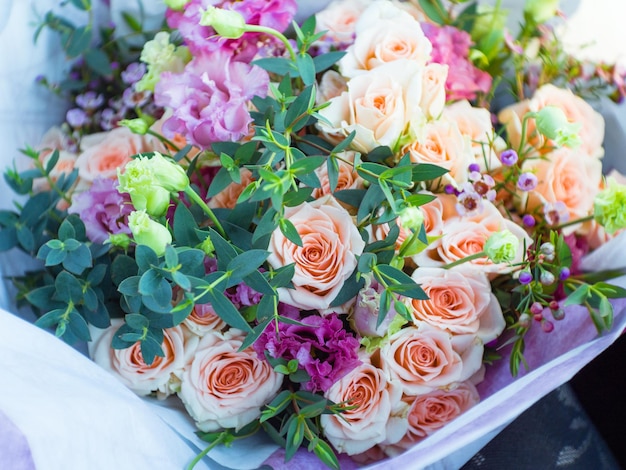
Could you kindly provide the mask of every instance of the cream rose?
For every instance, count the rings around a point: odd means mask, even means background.
[[[293,289],[283,288],[278,289],[280,301],[305,310],[312,309],[324,310],[328,308],[343,286],[344,282],[352,273],[357,265],[357,256],[361,254],[365,245],[349,213],[331,196],[326,196],[309,203],[304,203],[298,206],[286,208],[284,216],[295,226],[303,242],[303,246],[299,247],[286,238],[279,229],[275,230],[270,238],[268,263],[275,268],[295,263],[295,273],[292,279]]]
[[[116,178],[118,168],[122,168],[130,161],[132,156],[139,154],[153,151],[154,147],[149,139],[145,139],[141,136],[134,134],[126,127],[119,127],[107,132],[103,132],[86,136],[81,140],[81,151],[76,162],[76,167],[79,172],[79,178],[90,183],[97,177],[106,178]]]
[[[458,186],[467,181],[469,165],[474,162],[473,156],[469,139],[463,136],[454,122],[441,119],[426,123],[413,142],[403,147],[402,153],[409,153],[411,161],[415,163],[428,163],[437,165],[450,171],[442,177],[443,181]]]
[[[90,357],[99,365],[119,378],[121,382],[138,395],[144,396],[156,391],[159,397],[164,397],[174,393],[183,371],[195,349],[198,342],[197,337],[186,336],[180,326],[164,329],[164,339],[161,345],[164,353],[163,357],[156,356],[152,364],[148,365],[144,362],[139,342],[126,349],[111,349],[111,342],[114,335],[123,322],[121,319],[114,319],[110,327],[103,330],[91,328],[93,341],[88,344]]]
[[[418,268],[413,272],[412,277],[421,287],[428,296],[428,300],[411,299],[411,313],[416,323],[423,322],[455,334],[475,334],[485,343],[497,338],[506,325],[499,303],[492,293],[489,281],[484,273],[473,269],[462,269]]]
[[[599,192],[602,182],[602,166],[600,160],[591,158],[582,150],[563,147],[548,154],[544,158],[525,160],[521,171],[534,173],[538,180],[537,186],[533,190],[526,192],[517,190],[518,197],[516,201],[521,211],[530,212],[538,210],[540,214],[545,203],[554,203],[558,201],[564,203],[569,214],[569,221],[574,221],[590,214],[593,210],[593,203],[595,195]],[[565,234],[571,233],[580,228],[580,223],[563,228]]]
[[[409,406],[401,401],[402,393],[401,388],[386,379],[382,371],[374,366],[364,357],[362,363],[333,385],[325,394],[326,398],[336,403],[346,402],[356,408],[345,411],[339,416],[332,414],[323,414],[320,419],[325,436],[338,452],[354,455],[362,453],[378,444],[392,444],[400,440],[409,428],[406,416]]]
[[[428,119],[438,119],[443,111],[446,103],[446,99],[445,84],[448,73],[448,65],[433,63],[425,65],[423,76],[423,87],[422,96],[420,102],[420,106]]]
[[[354,39],[355,29],[358,20],[364,10],[371,4],[373,0],[345,0],[341,1],[333,1],[324,9],[315,15],[316,21],[316,31],[320,32],[326,31],[324,37],[333,43],[348,44],[352,43]]]
[[[405,11],[388,2],[374,2],[363,12],[356,25],[355,30],[356,37],[353,44],[347,49],[347,53],[338,63],[342,75],[350,78],[385,64],[402,59],[412,61],[422,67],[429,61],[432,48],[431,44],[424,34],[418,21]]]
[[[329,123],[322,121],[318,123],[321,131],[331,134],[347,136],[353,131],[357,133],[351,145],[355,150],[366,153],[381,145],[388,146],[394,149],[398,144],[400,138],[412,133],[421,127],[425,117],[420,107],[415,104],[421,101],[423,67],[412,61],[406,60],[398,60],[381,66],[351,79],[347,85],[347,91],[330,100],[330,105],[319,112]]]
[[[464,382],[451,390],[436,390],[427,394],[414,397],[405,398],[410,405],[408,418],[409,428],[402,440],[392,447],[407,450],[418,442],[450,422],[475,405],[481,400],[474,385],[470,382]]]
[[[323,104],[336,97],[347,90],[347,80],[334,70],[329,70],[323,74],[318,86],[318,92],[317,90],[316,100],[318,104]]]
[[[210,304],[197,304],[193,307],[192,311],[182,323],[193,333],[199,336],[203,336],[208,333],[219,333],[228,325],[219,317]]]
[[[460,382],[467,380],[480,369],[482,364],[483,344],[474,334],[454,335],[429,325],[423,322],[415,326],[406,327],[390,337],[388,342],[380,350],[380,357],[381,367],[389,380],[400,384],[405,395],[417,395],[428,393],[437,388],[449,388]]]
[[[206,432],[215,431],[221,428],[232,428],[239,429],[259,417],[263,406],[271,401],[280,389],[283,376],[275,372],[267,362],[259,358],[251,347],[239,352],[243,339],[236,330],[230,330],[226,336],[212,333],[206,334],[200,341],[191,363],[184,371],[179,395],[191,417],[195,420],[198,428]]]

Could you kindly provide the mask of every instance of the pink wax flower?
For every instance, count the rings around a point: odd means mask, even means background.
[[[122,233],[131,234],[127,224],[127,215],[134,210],[127,193],[119,193],[116,188],[117,182],[111,179],[98,178],[93,181],[93,185],[86,191],[79,194],[74,197],[68,212],[78,214],[80,218],[85,224],[87,236],[93,243],[102,243],[108,239],[109,235]]]
[[[174,29],[178,29],[193,55],[201,53],[208,53],[220,50],[228,53],[234,60],[248,62],[257,54],[259,45],[267,41],[274,41],[274,39],[258,33],[246,33],[239,39],[225,39],[217,37],[213,28],[199,25],[202,13],[209,5],[235,11],[241,14],[247,24],[264,26],[273,28],[279,31],[284,31],[290,24],[295,14],[297,7],[296,0],[253,0],[231,1],[207,0],[190,0],[181,11],[167,10],[166,17],[169,26]]]
[[[185,136],[195,145],[202,148],[208,148],[212,143],[220,141],[238,141],[249,133],[249,127],[252,120],[248,108],[249,100],[255,96],[266,97],[270,78],[265,71],[257,67],[241,62],[232,61],[222,50],[209,55],[205,54],[197,56],[187,64],[183,73],[164,72],[155,89],[155,104],[172,109],[172,116],[164,122],[162,129],[167,138],[178,134]]]
[[[311,377],[310,381],[303,383],[303,389],[313,392],[326,391],[337,381],[361,363],[358,358],[359,343],[358,339],[343,327],[343,323],[335,313],[323,317],[313,314],[298,320],[306,326],[283,323],[278,323],[278,334],[274,321],[269,325],[254,344],[254,348],[259,356],[264,357],[266,349],[272,357],[288,360],[297,359],[300,368],[305,370]]]
[[[453,101],[466,99],[471,100],[475,99],[478,93],[487,93],[491,86],[491,75],[475,67],[469,59],[469,50],[472,42],[469,34],[452,26],[444,26],[440,27],[429,23],[421,23],[422,28],[426,36],[433,45],[431,62],[445,64],[449,66],[446,82],[446,93],[448,101]]]

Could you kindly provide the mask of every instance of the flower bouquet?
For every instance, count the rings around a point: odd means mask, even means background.
[[[602,175],[604,120],[584,99],[598,94],[621,98],[623,79],[611,65],[581,63],[563,52],[550,23],[558,19],[555,2],[526,1],[521,31],[515,37],[504,29],[504,12],[467,2],[336,1],[299,25],[292,21],[298,4],[292,0],[222,2],[168,0],[163,28],[148,33],[134,16],[122,16],[135,41],[116,35],[113,26],[100,27],[100,43],[91,42],[92,25],[77,28],[56,14],[46,15],[41,26],[58,30],[68,56],[78,58],[66,82],[44,84],[74,100],[62,126],[51,130],[37,147],[25,149],[30,168],[6,171],[13,189],[28,198],[14,210],[0,212],[0,249],[20,248],[43,262],[41,269],[18,278],[19,298],[40,313],[37,323],[68,342],[87,341],[91,357],[140,396],[178,397],[207,445],[205,452],[262,431],[281,448],[284,462],[305,458],[304,448],[330,468],[347,468],[387,459],[441,458],[444,437],[463,445],[488,431],[480,421],[499,413],[501,425],[542,395],[536,395],[502,413],[513,394],[533,385],[546,394],[611,343],[616,334],[589,343],[597,333],[612,330],[626,291],[609,280],[621,274],[622,264],[609,270],[583,256],[613,249],[626,222],[622,210],[626,187]],[[91,2],[79,0],[71,4],[90,12]]]

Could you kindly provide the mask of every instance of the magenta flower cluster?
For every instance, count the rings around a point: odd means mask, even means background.
[[[426,36],[431,42],[433,47],[432,54],[432,62],[449,65],[448,75],[445,83],[447,100],[475,99],[478,93],[486,93],[490,90],[492,79],[490,75],[474,66],[469,59],[469,50],[472,43],[469,34],[452,26],[439,26],[423,22],[422,28]]]
[[[183,135],[199,148],[208,148],[212,143],[222,141],[239,141],[249,133],[249,127],[252,121],[248,108],[249,102],[254,96],[266,97],[270,78],[263,69],[241,62],[232,61],[228,54],[222,50],[209,54],[200,54],[187,64],[183,73],[164,72],[155,89],[155,101],[157,105],[167,107],[173,110],[172,116],[164,122],[162,129],[165,136],[171,137],[175,134]]]
[[[69,213],[78,214],[85,225],[87,237],[94,243],[102,243],[107,240],[110,234],[117,234],[124,233],[130,235],[127,218],[133,208],[128,194],[118,192],[116,188],[117,182],[113,180],[98,178],[88,190],[74,196],[72,203],[68,210]]]
[[[179,31],[193,55],[212,53],[218,51],[224,52],[234,60],[248,62],[252,60],[258,52],[261,44],[274,40],[257,33],[247,33],[237,39],[229,39],[217,38],[214,31],[211,27],[199,25],[202,13],[209,5],[235,11],[241,14],[247,24],[266,26],[282,32],[288,27],[294,16],[297,9],[297,4],[295,0],[248,0],[230,1],[208,0],[190,0],[181,11],[168,10],[166,14],[167,23],[170,27]]]
[[[300,369],[304,369],[312,379],[302,384],[303,389],[311,392],[326,391],[337,381],[361,363],[358,358],[359,340],[345,328],[338,315],[334,313],[323,317],[315,314],[299,319],[295,317],[302,325],[279,323],[277,332],[275,323],[272,321],[254,344],[254,349],[260,357],[265,357],[266,350],[272,358],[281,358],[288,361],[294,359],[298,360]]]

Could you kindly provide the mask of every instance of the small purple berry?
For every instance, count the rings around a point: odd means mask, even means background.
[[[530,307],[530,311],[533,315],[542,313],[544,309],[544,306],[539,302],[533,302],[533,303]]]
[[[455,195],[457,194],[457,190],[456,189],[453,185],[449,184],[444,187],[444,192],[449,195]]]
[[[522,173],[518,179],[517,186],[520,190],[525,191],[529,191],[535,189],[538,183],[538,177],[531,173]]]
[[[559,280],[562,281],[566,280],[570,275],[571,273],[569,268],[567,267],[563,267],[560,272],[559,275]]]
[[[562,309],[560,308],[552,311],[552,316],[554,319],[554,320],[558,321],[562,320],[565,316],[565,311]]]
[[[528,271],[522,271],[519,276],[519,280],[521,284],[526,285],[530,283],[533,279],[533,278],[532,274]]]
[[[480,168],[479,164],[475,163],[471,163],[468,168],[470,172],[480,172]]]
[[[545,321],[543,321],[541,325],[543,331],[547,333],[549,333],[553,331],[554,329],[554,324],[551,322],[547,320]]]
[[[506,166],[512,166],[516,164],[518,160],[518,155],[516,151],[512,149],[507,149],[501,153],[500,158],[501,162]]]
[[[535,226],[536,222],[535,217],[530,214],[525,214],[522,219],[523,224],[527,227],[530,227],[528,228]]]

